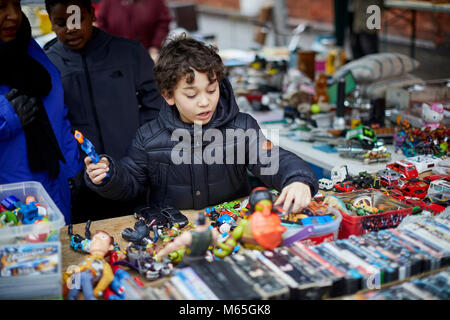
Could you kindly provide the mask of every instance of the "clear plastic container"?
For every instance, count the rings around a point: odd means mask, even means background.
[[[0,185],[0,201],[12,195],[24,203],[27,196],[34,196],[39,205],[44,207],[49,221],[26,225],[16,226],[9,226],[0,228],[0,299],[60,299],[62,295],[62,287],[60,230],[65,224],[63,215],[40,183],[31,181],[11,184]]]
[[[59,231],[65,224],[64,216],[63,215],[45,190],[41,183],[32,181],[28,182],[24,182],[0,185],[0,201],[12,195],[18,198],[24,204],[27,196],[34,196],[39,204],[40,205],[46,208],[49,222],[44,222],[33,224],[17,226],[13,226],[0,228],[0,245],[22,243],[30,243],[35,242],[37,238],[32,235],[38,235],[47,234],[46,239],[53,241],[59,241]]]

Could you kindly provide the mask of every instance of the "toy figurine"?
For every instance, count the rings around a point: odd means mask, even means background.
[[[173,252],[177,252],[176,257],[171,257],[180,260],[180,255],[183,255],[183,263],[187,263],[204,258],[210,245],[216,245],[220,233],[214,228],[210,229],[206,224],[204,213],[199,213],[199,215],[196,223],[197,227],[191,231],[182,233],[180,236],[176,237],[174,241],[169,243],[163,248],[155,254],[154,259],[159,261],[167,255]],[[186,251],[179,251],[184,248]]]
[[[68,227],[68,233],[71,241],[70,242],[70,246],[73,250],[78,251],[89,253],[89,246],[91,239],[91,235],[90,230],[91,220],[86,221],[85,232],[85,238],[78,234],[73,235],[73,226],[71,223]]]
[[[424,128],[428,127],[434,130],[435,129],[439,127],[440,121],[443,121],[442,120],[444,116],[444,108],[443,104],[439,103],[434,103],[430,105],[426,103],[422,103],[422,112],[423,126]]]
[[[328,95],[326,91],[327,85],[327,79],[325,74],[320,74],[315,84],[315,90],[316,92],[314,96],[313,95],[312,103],[315,104],[328,103],[329,100]]]
[[[223,258],[233,252],[237,244],[238,240],[242,240],[244,248],[263,250],[272,250],[283,242],[282,234],[288,229],[281,225],[281,220],[278,214],[272,211],[274,199],[269,190],[263,187],[257,187],[252,192],[249,199],[250,209],[250,214],[248,217],[241,219],[238,225],[233,231],[228,239],[223,243],[218,242],[213,250],[213,254],[219,258]]]
[[[89,250],[90,255],[85,258],[83,262],[79,265],[79,269],[73,269],[73,271],[65,272],[64,277],[65,283],[70,278],[71,280],[67,297],[68,300],[76,300],[80,292],[83,291],[84,298],[87,300],[95,300],[103,295],[104,290],[110,285],[114,278],[111,266],[109,264],[105,259],[105,256],[114,250],[114,238],[104,231],[97,231],[91,240]]]

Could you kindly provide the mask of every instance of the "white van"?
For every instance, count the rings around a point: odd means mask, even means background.
[[[319,189],[324,190],[332,190],[334,185],[332,180],[326,178],[322,178],[318,180]]]

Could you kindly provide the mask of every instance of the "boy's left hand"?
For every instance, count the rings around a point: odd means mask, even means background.
[[[293,182],[283,188],[281,193],[274,205],[275,206],[283,204],[283,211],[287,212],[292,202],[293,204],[292,208],[290,213],[298,213],[304,208],[310,204],[311,198],[311,191],[309,186],[303,183],[299,182]]]

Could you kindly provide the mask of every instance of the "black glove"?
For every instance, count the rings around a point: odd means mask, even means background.
[[[14,109],[21,123],[22,127],[27,126],[35,120],[38,109],[38,101],[36,98],[25,95],[20,93],[17,89],[13,88],[4,96],[8,100]]]

